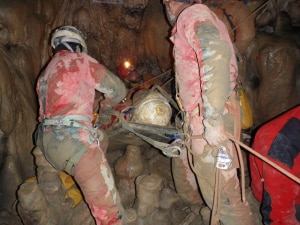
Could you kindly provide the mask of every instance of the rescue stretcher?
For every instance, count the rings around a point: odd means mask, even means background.
[[[171,118],[173,113],[171,106],[173,106],[173,112],[178,111],[178,108],[174,100],[163,90],[155,84],[147,93],[144,88],[134,96],[133,101],[120,103],[113,111],[107,113],[112,113],[108,123],[107,120],[104,125],[99,128],[105,131],[109,139],[109,149],[121,148],[129,144],[142,145],[149,144],[163,151],[164,154],[169,157],[174,157],[181,153],[180,145],[180,141],[182,137],[183,131],[177,126],[173,126],[174,123]],[[160,115],[153,113],[158,110]],[[147,113],[147,117],[143,115]]]
[[[166,143],[170,143],[180,137],[180,135],[182,132],[175,127],[171,126],[161,126],[149,124],[142,124],[128,121],[126,124],[129,126],[129,129],[124,128],[122,122],[120,121],[107,129],[106,132],[108,136],[110,142],[109,149],[114,149],[119,148],[125,145],[132,144],[141,145],[145,145],[147,142],[128,129],[134,130],[137,133],[150,138],[155,141],[160,142]]]

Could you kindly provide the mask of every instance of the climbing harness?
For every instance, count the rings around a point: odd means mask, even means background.
[[[43,134],[46,128],[61,128],[59,127],[68,128],[78,128],[82,129],[87,130],[90,134],[86,144],[78,151],[67,160],[65,162],[63,169],[69,172],[73,171],[75,166],[87,149],[92,143],[96,141],[99,146],[99,138],[97,135],[97,126],[90,127],[79,121],[85,121],[90,122],[90,118],[86,116],[78,115],[74,115],[58,116],[50,118],[45,118],[46,106],[46,98],[48,87],[48,79],[50,75],[55,67],[53,66],[49,71],[45,71],[45,73],[42,77],[40,81],[40,89],[42,104],[43,111],[44,115],[42,117],[42,121],[39,125],[35,135],[36,143],[44,153],[45,149],[43,147]],[[55,66],[60,58],[56,58],[51,64]]]
[[[86,130],[90,133],[89,138],[84,146],[78,151],[73,155],[72,155],[70,159],[66,160],[65,164],[63,168],[67,171],[72,171],[77,163],[80,159],[82,155],[86,152],[87,148],[94,142],[96,141],[99,146],[99,137],[97,137],[97,127],[91,128],[93,127],[89,127],[82,123],[78,122],[79,121],[90,121],[89,117],[78,115],[69,115],[67,116],[59,116],[51,118],[47,118],[42,121],[42,124],[44,131],[47,126],[61,127],[68,128],[78,128]]]

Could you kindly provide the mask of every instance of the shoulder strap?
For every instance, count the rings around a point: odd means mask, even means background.
[[[43,112],[44,113],[43,118],[44,119],[46,111],[46,98],[48,86],[48,79],[49,77],[52,73],[54,69],[54,66],[58,62],[59,58],[57,58],[53,61],[55,62],[50,62],[53,66],[50,70],[47,70],[47,67],[46,70],[42,73],[41,78],[40,80],[39,78],[40,94],[42,102]]]

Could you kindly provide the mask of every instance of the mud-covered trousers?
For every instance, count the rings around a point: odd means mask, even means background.
[[[92,214],[96,221],[97,225],[119,225],[123,224],[124,212],[118,192],[116,188],[112,172],[102,149],[98,145],[96,141],[87,145],[88,146],[85,153],[84,153],[71,171],[65,171],[72,175],[73,175],[83,194],[84,198],[90,209]],[[68,129],[54,129],[44,132],[43,139],[43,151],[46,158],[57,170],[66,170],[65,163],[73,155],[83,147],[84,147],[87,141],[84,141],[84,139],[88,140],[89,133],[79,128],[72,128]]]
[[[249,204],[246,202],[242,202],[241,193],[241,189],[237,173],[238,161],[235,147],[233,143],[229,140],[224,143],[229,153],[233,159],[233,166],[227,170],[219,170],[219,180],[218,191],[220,191],[219,208],[219,218],[223,225],[253,225],[254,223],[251,210]],[[212,209],[214,203],[213,202],[215,194],[216,172],[216,159],[217,153],[215,149],[208,145],[205,139],[197,138],[191,140],[191,151],[193,159],[193,171],[195,172],[202,195],[207,205]],[[190,127],[193,135],[198,136],[203,134],[203,126],[201,126],[203,118],[197,115],[195,116],[190,116]]]

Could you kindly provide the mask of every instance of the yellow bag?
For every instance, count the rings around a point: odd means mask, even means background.
[[[241,84],[238,84],[238,92],[240,97],[241,113],[241,119],[242,117],[241,124],[241,128],[244,130],[249,128],[253,126],[253,115],[251,107],[247,97],[245,93],[245,91]]]
[[[60,177],[63,185],[66,190],[66,193],[65,198],[71,198],[73,201],[73,207],[74,207],[79,204],[82,200],[83,198],[81,193],[79,189],[76,187],[75,182],[72,177],[64,172],[60,172]]]
[[[66,193],[65,198],[71,198],[73,201],[73,207],[77,206],[83,199],[83,197],[79,189],[75,188],[70,188],[72,189],[68,189]]]

